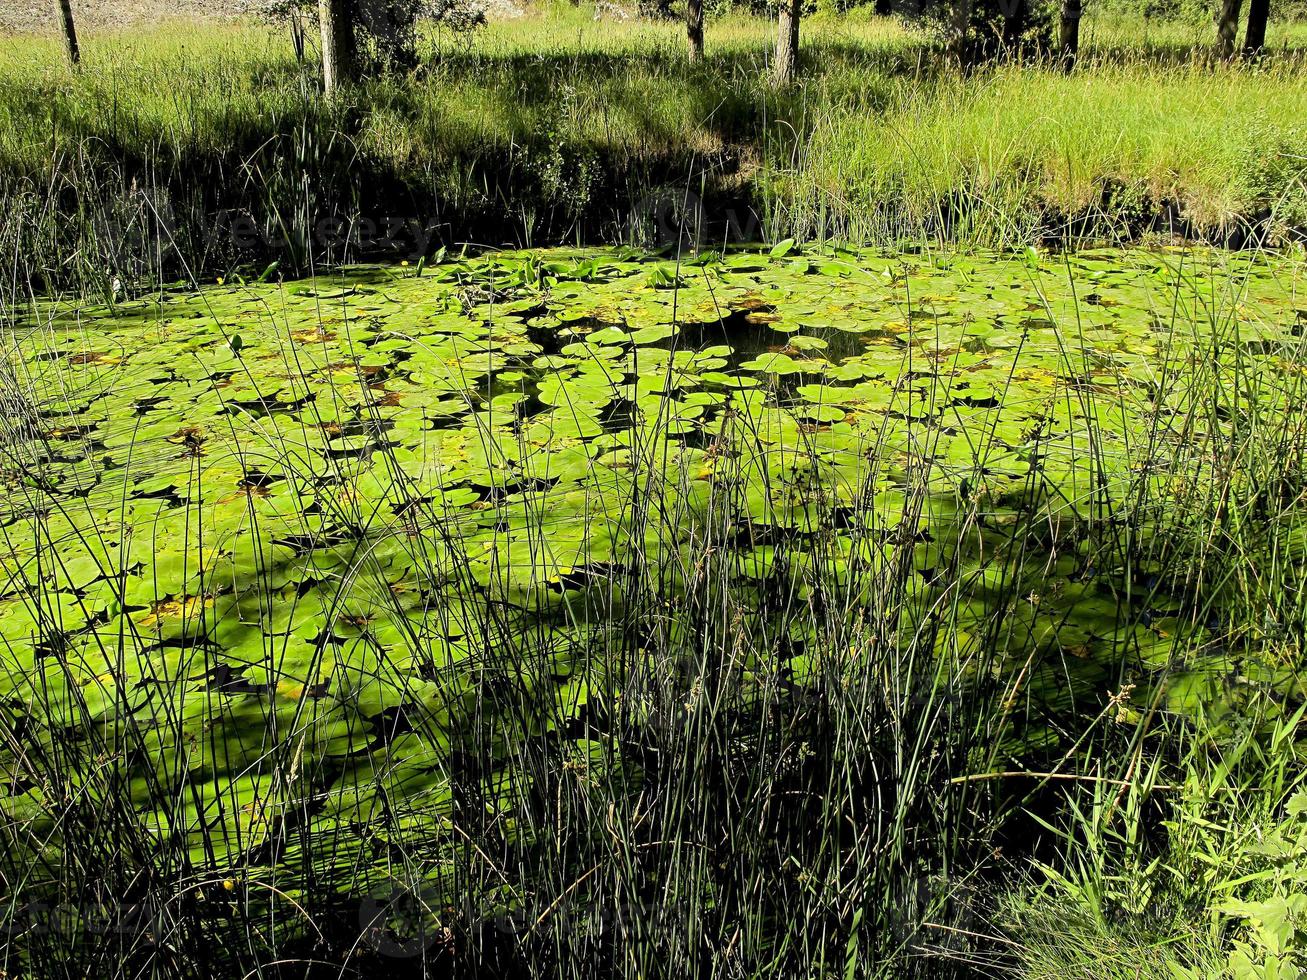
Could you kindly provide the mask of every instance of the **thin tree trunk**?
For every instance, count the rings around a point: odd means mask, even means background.
[[[1062,0],[1059,28],[1059,56],[1063,70],[1069,72],[1074,69],[1078,56],[1080,23],[1082,11],[1081,0]]]
[[[354,49],[353,8],[350,0],[319,0],[319,14],[321,23],[324,90],[330,96],[340,86],[354,80]]]
[[[292,43],[297,63],[302,63],[305,59],[306,41],[304,23],[300,11],[296,9],[291,11],[290,18],[290,26]]]
[[[1234,54],[1241,4],[1241,0],[1220,0],[1221,4],[1217,17],[1217,55],[1224,59],[1231,59]]]
[[[779,85],[787,85],[793,82],[797,75],[798,50],[799,46],[799,29],[802,0],[780,0],[777,49],[773,70],[775,83]]]
[[[704,57],[704,21],[703,0],[687,0],[687,27],[688,55],[690,63],[697,63],[702,61]]]
[[[950,7],[951,20],[947,47],[949,58],[959,66],[965,62],[967,55],[967,40],[969,35],[972,6],[971,0],[951,0]]]
[[[1269,6],[1270,0],[1250,0],[1245,37],[1244,50],[1246,56],[1253,57],[1257,56],[1265,46],[1266,29],[1269,15]]]
[[[59,0],[60,16],[68,60],[71,65],[75,67],[80,63],[80,52],[71,4],[71,0]]]

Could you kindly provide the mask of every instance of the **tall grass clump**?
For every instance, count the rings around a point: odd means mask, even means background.
[[[1168,671],[1146,709],[1130,708],[1118,716],[1131,729],[1128,741],[1100,744],[1093,782],[1046,787],[1038,822],[1053,846],[1002,899],[996,918],[1003,926],[1021,976],[1045,978],[1096,976],[1195,978],[1209,976],[1298,976],[1306,964],[1302,927],[1303,840],[1302,645],[1307,614],[1303,601],[1302,420],[1278,407],[1281,393],[1297,398],[1298,380],[1249,371],[1236,362],[1231,369],[1190,367],[1184,375],[1196,377],[1188,399],[1205,401],[1225,423],[1223,439],[1211,447],[1185,506],[1189,531],[1166,549],[1147,548],[1165,567],[1183,569],[1185,589],[1207,600],[1194,606],[1194,616],[1220,628],[1207,647],[1224,665],[1195,675]],[[1250,319],[1236,292],[1200,299],[1216,329],[1216,344],[1255,344],[1240,337]],[[1302,342],[1294,341],[1279,352],[1296,365]]]
[[[853,238],[865,236],[861,223],[873,216],[907,236],[933,231],[1016,245],[1043,237],[1066,241],[1091,227],[1107,237],[1127,240],[1162,217],[1162,230],[1182,234],[1206,231],[1221,238],[1275,213],[1284,229],[1303,225],[1304,180],[1301,119],[1307,104],[1300,71],[1290,62],[1259,72],[1216,70],[1200,65],[1159,66],[1143,63],[1095,64],[1070,79],[1053,69],[1005,68],[978,77],[942,79],[934,86],[912,88],[886,115],[829,111],[818,121],[801,166],[778,194],[783,199],[792,186],[798,213],[824,211],[833,225]]]

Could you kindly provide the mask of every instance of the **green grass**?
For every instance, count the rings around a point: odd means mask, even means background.
[[[1307,85],[1299,68],[1216,74],[1197,66],[1147,70],[1137,65],[1099,65],[1070,80],[1055,72],[1008,68],[979,79],[949,79],[902,97],[883,118],[856,111],[833,113],[817,122],[816,134],[778,196],[802,214],[821,214],[855,231],[866,226],[866,217],[884,207],[890,220],[902,215],[904,230],[926,227],[951,194],[975,202],[959,235],[999,235],[1011,244],[1032,238],[1041,227],[1055,232],[1059,220],[1092,215],[1098,233],[1129,238],[1132,225],[1151,216],[1161,202],[1175,203],[1177,232],[1184,221],[1208,233],[1232,228],[1262,212],[1272,212],[1286,225],[1301,226],[1307,218],[1303,188]]]
[[[1298,737],[1302,711],[1285,709],[1272,688],[1247,687],[1237,695],[1205,705],[1195,724],[1165,717],[1146,740],[1181,756],[1174,765],[1145,764],[1129,787],[1097,786],[1094,793],[1065,793],[1068,814],[1061,828],[1062,852],[1027,876],[1030,883],[1005,895],[999,915],[1024,976],[1037,980],[1083,977],[1121,977],[1193,980],[1204,977],[1299,977],[1307,963],[1303,929],[1307,795],[1303,791],[1304,767]]]
[[[160,238],[139,187],[166,191],[170,234],[217,273],[274,255],[305,271],[318,218],[401,215],[439,223],[444,240],[527,244],[638,239],[630,213],[651,196],[677,187],[707,197],[705,235],[721,237],[731,209],[747,237],[893,242],[907,238],[1003,247],[1035,241],[1133,238],[1150,230],[1241,240],[1251,233],[1283,239],[1304,225],[1307,97],[1300,25],[1275,23],[1269,59],[1257,67],[1210,66],[1194,27],[1149,25],[1138,42],[1139,21],[1088,23],[1084,70],[1071,78],[1042,68],[1001,68],[962,79],[935,68],[927,37],[900,23],[861,16],[813,18],[805,28],[806,71],[799,87],[779,93],[765,83],[771,24],[734,16],[712,22],[705,67],[686,67],[677,25],[595,22],[578,10],[551,8],[526,20],[494,24],[471,37],[430,37],[420,78],[370,82],[333,106],[321,102],[314,68],[294,65],[287,42],[257,27],[208,28],[197,38],[176,27],[140,35],[87,38],[85,70],[69,74],[53,41],[0,40],[0,185],[9,215],[0,236],[50,279],[123,270]],[[247,254],[211,245],[207,222],[224,208],[247,213],[268,235],[288,230],[289,245]],[[54,222],[50,206],[79,220]]]

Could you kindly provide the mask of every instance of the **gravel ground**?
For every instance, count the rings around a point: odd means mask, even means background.
[[[79,30],[99,31],[172,19],[217,20],[241,18],[258,10],[261,0],[73,0],[75,21]],[[51,33],[57,29],[57,0],[0,0],[0,34]],[[477,4],[491,20],[517,19],[526,13],[530,0],[480,0]],[[621,11],[620,19],[627,19],[635,13],[612,0],[596,0],[597,11]]]
[[[256,0],[73,0],[74,16],[80,30],[103,30],[166,19],[184,18],[205,19],[229,19],[247,14],[255,5]],[[57,5],[56,0],[0,0],[0,32],[14,33],[49,32],[55,30]]]

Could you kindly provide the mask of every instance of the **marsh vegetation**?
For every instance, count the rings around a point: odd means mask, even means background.
[[[46,977],[317,976],[1285,978],[1307,969],[1307,795],[1302,791],[1300,650],[1307,627],[1305,146],[1300,27],[1273,21],[1263,59],[1219,64],[1178,25],[1108,17],[1086,24],[1074,74],[1055,61],[949,68],[918,24],[856,11],[806,17],[797,82],[780,88],[766,74],[775,25],[736,13],[708,17],[703,58],[689,63],[681,24],[598,21],[566,8],[420,38],[417,69],[349,82],[324,100],[317,63],[252,24],[82,38],[75,73],[53,39],[0,46],[0,228],[8,272],[0,293],[0,845],[4,973]]]

